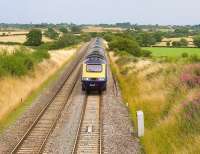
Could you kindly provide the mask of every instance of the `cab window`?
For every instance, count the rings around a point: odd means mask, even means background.
[[[87,72],[102,72],[102,66],[100,65],[89,64],[88,66],[87,64]]]

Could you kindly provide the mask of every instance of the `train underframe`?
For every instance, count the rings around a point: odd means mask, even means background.
[[[82,90],[85,91],[102,91],[106,90],[106,81],[82,81]]]

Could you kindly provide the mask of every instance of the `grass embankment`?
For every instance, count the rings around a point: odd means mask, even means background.
[[[124,101],[128,103],[132,118],[136,125],[136,110],[143,110],[145,118],[145,135],[141,140],[145,152],[149,154],[187,153],[199,153],[200,149],[199,145],[200,137],[200,96],[199,92],[200,88],[200,66],[198,63],[194,64],[166,63],[152,62],[154,61],[148,60],[136,59],[135,57],[128,55],[115,56],[111,54],[110,55],[112,62],[112,69],[118,80]],[[165,53],[166,55],[170,55],[172,53]]]
[[[152,52],[152,56],[157,57],[166,57],[164,56],[178,58],[182,57],[183,54],[186,53],[188,54],[188,56],[194,55],[198,55],[200,58],[200,48],[166,48],[162,47],[164,48],[154,47],[145,47],[147,48],[142,48],[148,50]]]
[[[41,91],[57,78],[62,71],[65,64],[71,59],[75,52],[77,47],[75,48],[70,48],[72,47],[60,50],[50,51],[51,58],[41,61],[36,65],[34,67],[34,71],[29,71],[29,73],[24,75],[17,76],[17,75],[14,76],[9,73],[1,78],[0,81],[1,86],[0,89],[0,96],[1,94],[0,103],[0,132],[1,132],[14,121],[15,121],[18,116],[22,114],[25,110],[41,92]],[[13,55],[12,53],[12,56],[16,56],[15,54]],[[35,56],[31,56],[32,59]],[[32,53],[28,53],[31,54],[35,53],[34,52]],[[23,56],[22,61],[19,62],[23,62]],[[18,53],[17,56],[19,56]]]

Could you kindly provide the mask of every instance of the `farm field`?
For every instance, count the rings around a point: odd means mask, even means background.
[[[191,36],[187,36],[189,37],[184,37],[170,38],[163,38],[161,42],[159,42],[154,45],[151,46],[156,47],[167,47],[167,42],[170,42],[170,46],[172,46],[172,42],[177,41],[181,41],[179,40],[184,39],[188,41],[188,47],[195,47],[194,43],[193,42],[193,37]]]
[[[188,53],[186,54],[191,55],[195,54],[199,56],[200,58],[200,49],[198,48],[172,48],[156,47],[144,47],[146,48],[142,48],[148,50],[152,52],[152,56],[155,57],[160,57],[164,56],[171,57],[182,57],[180,56],[184,53]]]
[[[107,31],[114,32],[121,32],[125,30],[125,29],[119,27],[107,28],[95,26],[89,26],[85,27],[82,31],[85,32],[109,32]]]
[[[0,36],[0,42],[11,42],[24,43],[26,40],[26,35],[12,35],[10,36]],[[48,38],[43,36],[43,41],[45,42],[49,42],[52,40]]]

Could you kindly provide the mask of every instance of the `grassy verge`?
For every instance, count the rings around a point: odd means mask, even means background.
[[[30,106],[33,102],[39,95],[43,90],[58,79],[58,78],[63,71],[65,67],[65,65],[71,61],[74,57],[76,55],[74,55],[67,61],[52,75],[36,89],[32,92],[31,93],[25,100],[25,101],[20,104],[17,108],[8,114],[4,117],[2,119],[0,122],[0,133],[1,133],[12,124],[16,121],[18,117],[22,115],[22,113],[26,110],[28,106]]]
[[[200,97],[199,93],[200,87],[200,65],[197,63],[186,64],[174,63],[163,63],[153,62],[148,59],[136,59],[133,57],[123,55],[118,57],[111,56],[112,61],[112,70],[118,79],[124,102],[128,103],[132,119],[136,125],[136,110],[143,110],[145,117],[145,136],[141,140],[145,153],[154,154],[185,153],[198,153],[200,150],[199,146],[200,134]]]

